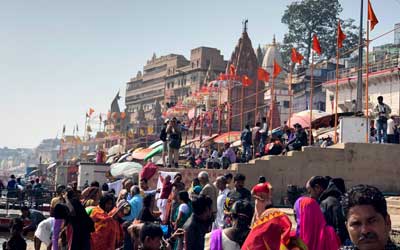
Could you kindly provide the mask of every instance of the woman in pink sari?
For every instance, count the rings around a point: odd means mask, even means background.
[[[294,207],[296,218],[297,226],[296,235],[301,238],[307,246],[309,250],[338,250],[340,247],[340,241],[333,228],[333,227],[327,225],[323,214],[318,203],[314,199],[307,197],[300,197],[296,202]]]

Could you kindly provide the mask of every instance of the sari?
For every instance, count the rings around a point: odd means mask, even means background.
[[[104,210],[97,206],[92,211],[90,217],[94,221],[95,231],[91,235],[91,249],[100,250],[107,250],[114,249],[117,244],[116,234],[117,229],[113,218],[108,215]]]
[[[263,250],[267,249],[274,250],[287,249],[286,247],[290,242],[290,232],[292,224],[290,220],[287,215],[278,209],[271,208],[264,211],[257,221],[253,225],[250,232],[245,241],[242,247],[242,250]]]
[[[333,228],[327,224],[323,214],[319,205],[314,199],[307,197],[301,197],[296,201],[294,209],[295,209],[297,225],[296,235],[304,241],[308,248],[308,250],[338,250],[340,247],[340,241]]]

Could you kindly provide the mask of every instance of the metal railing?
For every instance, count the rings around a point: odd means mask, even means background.
[[[373,62],[369,64],[369,73],[371,73],[381,71],[387,69],[393,68],[400,67],[400,58],[398,54],[393,54],[379,61]],[[352,77],[357,76],[359,68],[357,67],[350,67],[348,68],[340,69],[339,72],[339,79],[348,78]],[[332,71],[327,73],[327,81],[335,80],[336,78],[336,71]],[[363,74],[366,73],[366,67],[362,67]]]

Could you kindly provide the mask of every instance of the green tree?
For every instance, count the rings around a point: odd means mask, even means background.
[[[322,57],[328,59],[332,58],[336,56],[336,42],[337,24],[342,8],[338,0],[301,0],[303,1],[294,2],[287,6],[281,21],[288,26],[288,33],[285,34],[282,49],[286,63],[290,63],[290,50],[293,46],[304,55],[306,64],[308,64],[311,60],[312,38],[313,34],[317,34],[322,50]],[[347,36],[342,50],[346,51],[358,44],[357,26],[354,24],[354,19],[349,19],[342,22],[342,29]]]

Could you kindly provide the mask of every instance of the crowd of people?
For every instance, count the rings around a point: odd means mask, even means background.
[[[377,188],[366,185],[359,185],[346,190],[344,179],[319,176],[313,176],[304,184],[307,192],[295,198],[293,206],[295,225],[286,212],[274,206],[273,186],[262,175],[250,191],[245,187],[246,177],[240,173],[223,175],[216,178],[215,182],[211,181],[207,172],[202,170],[188,187],[182,181],[182,175],[166,176],[162,179],[162,186],[158,189],[151,190],[146,179],[142,179],[136,184],[133,179],[123,179],[121,192],[116,193],[105,184],[101,185],[96,181],[80,192],[76,185],[66,186],[58,186],[50,205],[50,217],[46,218],[40,211],[26,207],[21,207],[21,217],[13,219],[10,228],[10,237],[2,248],[8,250],[23,250],[27,247],[24,237],[31,232],[34,234],[34,250],[39,250],[43,243],[48,249],[91,250],[137,249],[150,250],[168,249],[181,250],[225,249],[278,250],[282,249],[313,250],[366,249],[383,250],[400,249],[390,239],[391,223],[385,198]]]

